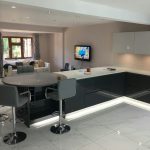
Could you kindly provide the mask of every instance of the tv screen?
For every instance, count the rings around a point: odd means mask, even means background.
[[[75,51],[74,56],[76,60],[90,61],[91,59],[91,46],[83,45],[75,45]]]

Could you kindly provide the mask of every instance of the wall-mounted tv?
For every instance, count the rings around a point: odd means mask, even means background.
[[[74,51],[75,49],[74,54],[74,58],[77,60],[90,61],[91,59],[91,46],[87,45],[75,45],[75,47]]]

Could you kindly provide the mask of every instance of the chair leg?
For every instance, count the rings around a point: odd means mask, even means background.
[[[50,131],[56,134],[62,134],[70,131],[70,129],[71,129],[69,125],[62,123],[63,118],[62,103],[62,99],[60,99],[59,102],[59,123],[54,125],[55,126],[52,126],[50,130],[52,130]]]
[[[11,145],[16,144],[25,140],[26,138],[26,134],[23,132],[16,132],[16,112],[15,107],[12,107],[12,111],[13,125],[13,132],[8,134],[3,138],[3,142],[9,145]]]

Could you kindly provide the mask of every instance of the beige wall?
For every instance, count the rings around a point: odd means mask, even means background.
[[[40,53],[41,59],[47,62],[49,62],[49,50],[50,52],[49,43],[50,43],[49,38],[49,34],[41,34],[39,35],[39,39]]]
[[[113,65],[131,67],[135,68],[150,69],[148,65],[150,57],[146,57],[134,55],[131,56],[114,54],[112,51],[112,33],[117,32],[143,31],[150,30],[150,26],[139,25],[135,24],[117,22],[113,22],[111,23],[103,24],[88,26],[81,27],[71,28],[66,29],[64,36],[64,56],[65,62],[69,62],[73,65],[75,65],[78,69],[80,66],[81,61],[78,61],[74,60],[74,45],[79,44],[87,44],[92,46],[92,59],[91,63],[85,62],[83,67],[89,66],[91,67],[102,66]]]
[[[55,33],[54,36],[54,48],[53,59],[54,69],[52,70],[56,71],[60,71],[61,68],[62,70],[63,64],[63,34],[61,33]]]
[[[63,66],[63,33],[55,33],[53,34],[40,34],[39,38],[40,50],[41,59],[45,61],[50,63],[51,67],[51,71],[60,71],[60,70]]]

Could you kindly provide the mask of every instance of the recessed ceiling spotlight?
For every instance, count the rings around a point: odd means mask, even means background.
[[[17,7],[15,6],[11,6],[12,9],[15,9]]]
[[[138,145],[141,146],[142,146],[142,142],[139,142]]]
[[[118,130],[117,133],[119,135],[122,133]]]

